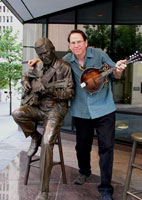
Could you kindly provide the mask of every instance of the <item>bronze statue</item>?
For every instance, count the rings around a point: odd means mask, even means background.
[[[41,149],[40,170],[41,174],[40,179],[40,190],[35,200],[48,200],[49,184],[50,177],[53,161],[53,148],[59,131],[63,123],[64,118],[68,110],[68,101],[74,97],[74,85],[73,81],[71,68],[69,64],[57,58],[55,54],[55,49],[51,41],[47,38],[40,38],[35,44],[35,50],[39,57],[42,62],[36,63],[36,65],[22,76],[22,83],[24,92],[22,98],[22,106],[14,111],[12,115],[17,124],[21,127],[26,137],[30,136],[32,137],[31,144],[27,153],[28,156],[33,156],[37,151],[40,144],[41,144]],[[43,136],[37,130],[37,122],[42,120],[44,125]]]

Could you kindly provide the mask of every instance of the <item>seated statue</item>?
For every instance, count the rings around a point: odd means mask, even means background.
[[[53,163],[53,148],[59,131],[63,123],[64,118],[68,110],[68,101],[74,97],[74,86],[71,68],[69,64],[64,61],[57,58],[55,54],[55,48],[52,43],[48,38],[40,38],[35,44],[35,50],[39,57],[40,62],[36,63],[33,68],[28,70],[29,71],[22,75],[23,94],[21,103],[21,107],[15,110],[12,115],[16,123],[20,126],[26,137],[30,136],[32,138],[30,147],[27,153],[28,156],[33,156],[37,151],[39,146],[41,145],[40,174],[40,190],[35,200],[48,200],[49,184],[50,176]],[[43,127],[44,127],[42,136],[37,129],[37,124],[39,121],[43,121]]]

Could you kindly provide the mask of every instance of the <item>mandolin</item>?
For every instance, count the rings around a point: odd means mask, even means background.
[[[107,64],[103,64],[101,68],[100,69],[94,68],[96,67],[91,67],[86,69],[82,72],[80,80],[80,84],[81,88],[85,90],[87,92],[91,94],[97,93],[98,92],[103,88],[105,83],[108,82],[108,75],[117,69],[115,68],[117,67],[109,68],[111,67]],[[142,61],[142,53],[141,53],[137,51],[131,56],[129,56],[129,58],[125,64],[127,65],[132,63]]]

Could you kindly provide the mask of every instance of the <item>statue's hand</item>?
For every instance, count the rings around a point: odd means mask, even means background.
[[[23,88],[25,92],[29,92],[31,90],[31,86],[29,82],[30,81],[25,80],[23,84]]]

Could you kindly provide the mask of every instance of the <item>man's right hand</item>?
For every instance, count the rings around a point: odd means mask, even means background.
[[[42,61],[39,59],[31,59],[33,60],[29,60],[28,64],[30,69],[32,70],[36,67],[35,66],[36,63]]]

